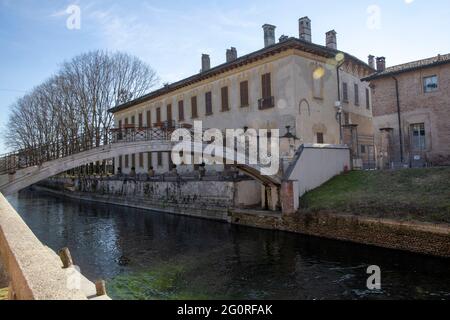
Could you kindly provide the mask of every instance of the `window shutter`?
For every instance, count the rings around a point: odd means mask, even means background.
[[[244,81],[240,83],[240,93],[241,103],[241,107],[245,107],[249,106],[249,100],[248,85],[248,81]]]
[[[206,114],[207,115],[211,115],[213,114],[212,109],[212,94],[211,92],[207,92],[205,95]]]
[[[152,111],[148,110],[146,115],[147,127],[148,128],[152,127],[151,116],[151,112]]]
[[[147,154],[147,164],[148,170],[153,167],[152,158],[152,154],[153,153],[149,152]]]
[[[167,106],[167,121],[170,122],[172,121],[172,106],[173,105],[169,104]]]
[[[158,107],[156,111],[157,123],[160,124],[161,122],[161,108]]]
[[[144,153],[139,153],[139,167],[142,168],[144,167]]]
[[[198,117],[197,102],[197,97],[195,96],[194,95],[191,99],[191,115],[193,119],[197,118]]]
[[[179,119],[179,121],[184,121],[184,101],[182,100],[181,99],[178,103]]]
[[[228,98],[229,100],[228,93],[228,87],[224,87],[221,89],[222,105],[222,111],[228,111],[229,109],[229,103]]]
[[[271,89],[271,74],[269,73],[267,73],[262,76],[262,94],[264,99],[270,98],[272,96]]]
[[[143,114],[141,113],[139,113],[138,118],[138,124],[139,128],[143,128]]]

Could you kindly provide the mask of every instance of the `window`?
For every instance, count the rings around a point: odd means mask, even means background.
[[[121,154],[119,157],[119,163],[118,165],[122,170],[123,166],[123,158]]]
[[[129,168],[129,155],[125,155],[125,168]]]
[[[259,100],[258,106],[260,110],[268,109],[274,107],[274,98],[272,97],[271,82],[271,73],[267,73],[262,75],[261,79],[262,93],[262,99]]]
[[[152,153],[150,152],[148,152],[147,155],[147,166],[149,170],[152,166],[153,167],[152,157]]]
[[[365,154],[366,152],[366,146],[364,145],[362,145],[360,146],[361,154]]]
[[[144,168],[144,153],[139,153],[139,166],[140,168]]]
[[[360,102],[359,97],[359,86],[358,84],[354,84],[354,93],[355,105],[358,106],[359,106]]]
[[[413,124],[411,125],[412,139],[411,143],[413,150],[418,151],[422,151],[426,149],[426,140],[425,127],[424,123],[419,123],[421,124]]]
[[[138,126],[139,128],[143,128],[143,114],[141,113],[139,113],[138,118]]]
[[[197,96],[193,96],[191,99],[191,116],[193,119],[198,118],[197,101]]]
[[[157,155],[157,163],[160,168],[163,164],[162,157],[162,152],[158,152]]]
[[[429,77],[425,77],[424,80],[424,92],[426,93],[433,92],[438,90],[438,77],[436,76],[431,76]]]
[[[161,109],[159,106],[156,110],[156,116],[157,120],[156,120],[159,125],[161,122]]]
[[[344,82],[343,85],[343,100],[344,102],[348,102],[348,84]]]
[[[326,72],[324,68],[320,66],[317,66],[313,71],[312,75],[313,93],[314,98],[319,99],[323,99],[323,94],[324,80],[325,74]]]
[[[269,73],[267,73],[262,75],[262,98],[264,99],[269,98],[272,96],[271,89],[271,74]]]
[[[206,115],[211,115],[213,114],[212,107],[212,94],[211,92],[207,92],[206,94],[205,92],[205,103]]]
[[[228,87],[223,87],[221,90],[221,95],[222,107],[222,111],[228,111],[229,109],[229,102]]]
[[[134,114],[131,118],[131,124],[134,125],[135,125],[135,118]]]
[[[366,107],[369,111],[370,109],[370,91],[367,87],[366,89]]]
[[[182,100],[178,102],[178,109],[179,117],[179,121],[184,121],[184,101]]]
[[[241,107],[248,107],[249,105],[249,98],[248,85],[248,81],[244,81],[240,83],[240,97]]]
[[[125,125],[126,127],[129,123],[129,121],[127,117],[125,120]]]
[[[152,126],[151,123],[151,112],[149,109],[146,114],[147,127],[150,128]]]
[[[324,137],[323,133],[319,132],[318,134],[317,132],[317,143],[320,144],[324,144]]]
[[[132,161],[131,159],[131,166],[132,168],[136,168],[136,156],[137,155],[133,154],[131,156]]]
[[[121,130],[122,126],[122,120],[119,120],[118,123],[118,128],[120,128]]]
[[[169,104],[167,106],[167,121],[170,122],[172,121],[172,106],[173,105]]]

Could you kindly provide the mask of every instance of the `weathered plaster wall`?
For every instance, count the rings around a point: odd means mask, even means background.
[[[261,199],[260,183],[254,180],[234,181],[139,181],[129,179],[118,180],[91,178],[78,179],[62,178],[53,178],[41,182],[39,186],[51,189],[65,196],[133,207],[161,211],[171,213],[201,217],[228,221],[228,209],[235,207],[249,207],[260,205]]]

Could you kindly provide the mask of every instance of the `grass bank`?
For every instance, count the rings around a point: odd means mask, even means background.
[[[381,218],[387,218],[405,221],[413,220],[436,223],[450,223],[450,168],[434,168],[430,169],[414,169],[394,171],[355,171],[336,177],[319,188],[309,192],[300,199],[301,212],[308,212],[312,213],[323,212],[349,214]]]

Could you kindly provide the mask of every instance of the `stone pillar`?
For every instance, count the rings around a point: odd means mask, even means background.
[[[297,196],[295,190],[295,186],[294,188],[295,181],[286,181],[282,183],[280,192],[281,198],[282,214],[285,215],[291,215],[296,214],[296,213],[298,209],[298,205],[295,203],[298,203],[298,199],[297,202],[295,198]]]
[[[274,186],[269,186],[271,187],[266,187],[267,192],[268,204],[268,209],[271,211],[278,211],[279,207],[279,191],[278,187]]]

